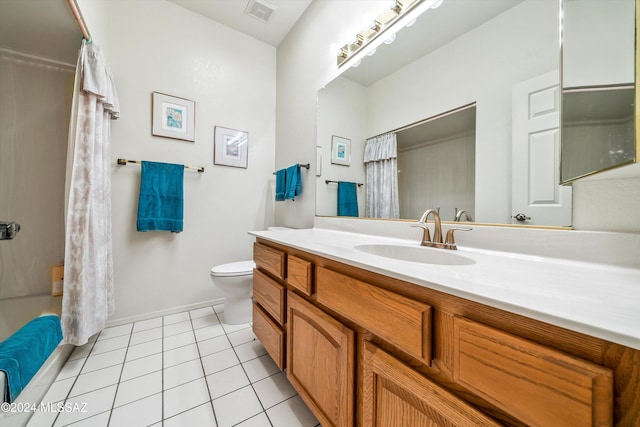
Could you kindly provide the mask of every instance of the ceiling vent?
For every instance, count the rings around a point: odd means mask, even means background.
[[[268,23],[272,13],[278,8],[264,0],[250,0],[245,10],[245,14],[253,17],[265,23]]]

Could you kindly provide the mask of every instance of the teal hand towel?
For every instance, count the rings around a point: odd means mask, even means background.
[[[184,165],[182,165],[142,161],[140,189],[138,206],[137,225],[137,231],[169,231],[178,233],[183,231],[183,193]]]
[[[13,402],[19,394],[25,387],[62,340],[62,333],[59,316],[49,315],[33,319],[0,344],[0,370],[4,371],[7,379],[5,389],[1,391],[4,395],[4,401]]]
[[[338,216],[350,216],[359,217],[357,197],[357,184],[352,182],[346,182],[340,181],[338,184]]]
[[[285,200],[288,199],[295,200],[295,196],[301,195],[301,176],[299,163],[294,165],[286,168],[285,175]]]
[[[283,201],[285,200],[286,174],[286,169],[281,169],[276,172],[276,182],[275,201]]]

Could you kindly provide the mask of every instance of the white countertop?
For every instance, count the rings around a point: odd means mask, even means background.
[[[477,302],[640,350],[640,269],[568,260],[459,247],[457,253],[476,262],[469,265],[433,265],[394,259],[368,254],[353,248],[362,244],[383,244],[420,246],[418,241],[314,228],[297,230],[252,231],[251,235],[299,249],[313,254]],[[426,251],[446,251],[443,249],[420,248]]]

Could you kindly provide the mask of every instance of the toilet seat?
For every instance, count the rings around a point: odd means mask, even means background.
[[[230,277],[245,276],[253,274],[253,270],[255,267],[255,263],[251,260],[242,261],[229,263],[220,265],[213,267],[210,271],[210,275],[216,277]]]

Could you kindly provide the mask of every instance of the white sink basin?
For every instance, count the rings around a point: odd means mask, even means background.
[[[444,249],[428,248],[420,246],[409,246],[385,244],[365,244],[355,246],[355,249],[370,254],[383,257],[419,263],[441,265],[470,265],[475,263],[474,260],[458,254],[452,251]]]

